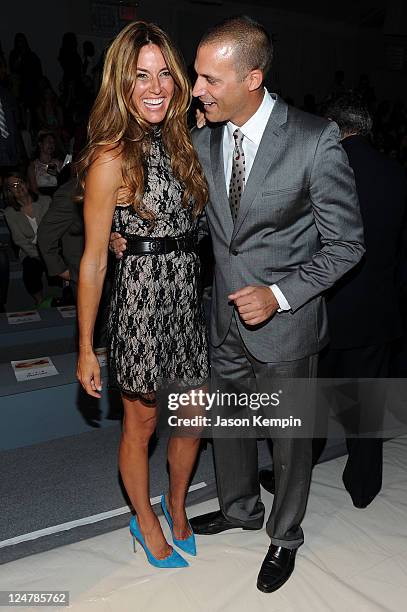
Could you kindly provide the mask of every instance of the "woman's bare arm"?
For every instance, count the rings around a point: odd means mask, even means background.
[[[93,331],[98,309],[107,267],[108,245],[113,215],[117,199],[117,194],[122,182],[121,165],[121,158],[117,149],[101,151],[92,164],[86,177],[84,205],[85,249],[81,260],[78,289],[79,350],[78,371],[78,377],[86,391],[94,397],[100,397],[101,386],[99,365],[93,351]]]

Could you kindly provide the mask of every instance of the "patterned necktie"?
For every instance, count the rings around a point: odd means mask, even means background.
[[[0,136],[6,139],[7,137],[8,139],[9,133],[7,129],[7,125],[5,117],[5,115],[2,104],[0,98]]]
[[[233,152],[232,174],[231,175],[229,193],[229,202],[233,221],[235,222],[239,209],[241,196],[244,189],[245,181],[245,158],[242,146],[242,142],[244,137],[243,133],[237,128],[233,133],[235,144]]]

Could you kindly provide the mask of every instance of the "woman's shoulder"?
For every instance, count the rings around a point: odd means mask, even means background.
[[[122,161],[123,144],[120,142],[117,143],[101,145],[96,146],[93,152],[91,159],[91,164],[100,163],[109,163],[112,165],[121,165]]]
[[[98,181],[102,181],[104,183],[121,184],[122,180],[123,165],[122,148],[121,144],[119,143],[116,145],[101,145],[96,147],[91,156],[86,174],[86,184],[88,184],[88,180],[92,177]]]

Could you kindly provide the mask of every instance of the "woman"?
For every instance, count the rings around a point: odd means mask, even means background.
[[[80,174],[85,180],[84,214],[86,234],[86,247],[81,263],[78,296],[80,336],[78,377],[86,391],[94,397],[101,397],[100,369],[92,345],[92,333],[106,269],[109,236],[112,228],[124,234],[128,242],[127,255],[118,263],[112,292],[110,320],[110,372],[121,391],[124,407],[124,419],[119,455],[119,466],[123,481],[137,515],[131,519],[130,530],[144,548],[149,562],[161,568],[189,565],[166,541],[159,522],[150,505],[148,489],[148,444],[156,423],[155,395],[161,380],[180,381],[186,385],[203,384],[208,375],[207,351],[204,323],[198,298],[197,281],[199,270],[198,258],[194,250],[194,230],[207,198],[207,186],[187,129],[186,116],[191,96],[189,83],[182,62],[166,34],[154,24],[136,22],[126,27],[117,37],[107,53],[101,87],[89,121],[89,143],[79,164]],[[170,472],[170,488],[168,498],[162,497],[163,510],[172,530],[173,542],[184,551],[195,554],[195,541],[185,513],[185,498],[200,439],[172,437],[167,448]],[[116,207],[116,197],[121,186],[128,187],[130,205]]]
[[[11,76],[15,84],[14,91],[17,98],[30,110],[34,110],[37,99],[39,82],[42,76],[42,68],[41,63],[37,55],[31,49],[24,33],[15,33],[14,46],[9,55],[9,64]]]
[[[43,132],[38,137],[39,154],[30,164],[27,172],[31,191],[37,194],[42,194],[52,196],[58,187],[58,175],[62,166],[62,162],[55,157],[55,152],[56,144],[54,135],[48,132]]]
[[[76,34],[72,32],[66,32],[63,36],[61,47],[59,51],[58,60],[63,71],[63,77],[62,81],[64,84],[73,81],[79,81],[82,73],[82,61],[78,52],[78,44]]]
[[[51,200],[48,196],[42,195],[38,196],[30,191],[23,175],[15,171],[11,171],[6,175],[4,183],[6,191],[6,198],[10,205],[5,210],[5,217],[14,242],[19,248],[19,256],[23,269],[23,280],[26,290],[33,298],[36,305],[41,307],[48,305],[43,296],[43,290],[42,277],[46,270],[37,246],[37,232],[39,224],[47,211]]]

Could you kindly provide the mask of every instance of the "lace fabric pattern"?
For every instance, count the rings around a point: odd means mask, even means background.
[[[112,290],[108,327],[110,383],[119,388],[124,396],[141,399],[148,403],[154,403],[156,390],[166,382],[175,382],[187,387],[204,384],[208,377],[208,361],[206,331],[199,291],[199,258],[197,254],[175,251],[167,254],[127,255],[117,262]],[[196,229],[196,221],[192,215],[192,208],[182,206],[183,187],[172,175],[169,159],[159,134],[154,135],[146,166],[146,182],[143,203],[157,216],[153,230],[149,233],[149,224],[138,215],[132,206],[117,206],[113,220],[113,230],[122,234],[158,237],[174,237],[186,234]]]

